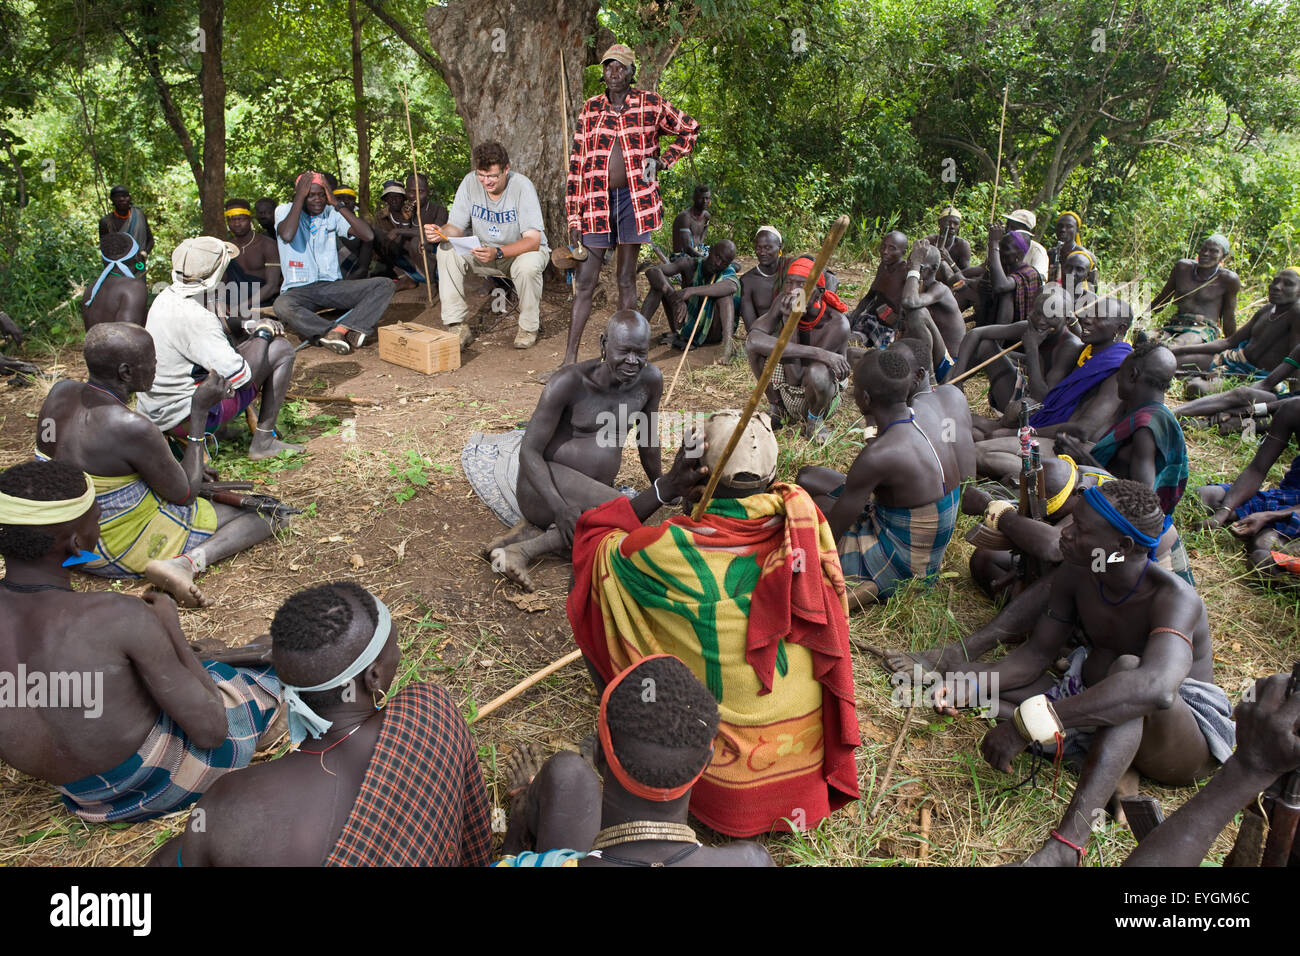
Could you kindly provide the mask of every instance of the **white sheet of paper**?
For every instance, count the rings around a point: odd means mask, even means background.
[[[449,237],[449,240],[452,244],[454,250],[458,253],[465,256],[470,256],[475,248],[481,247],[481,241],[472,235],[464,237]]]

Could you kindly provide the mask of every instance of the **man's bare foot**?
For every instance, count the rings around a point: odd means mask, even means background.
[[[873,582],[867,581],[847,590],[847,601],[850,614],[857,613],[864,610],[878,603],[878,590]]]
[[[275,457],[284,452],[296,454],[304,451],[305,446],[279,441],[273,432],[264,432],[259,428],[251,441],[248,456],[249,460],[256,461]]]
[[[914,667],[919,665],[925,673],[935,669],[935,663],[940,655],[940,651],[927,651],[909,652],[896,649],[880,648],[873,648],[872,652],[879,657],[884,667],[892,673],[912,673]]]
[[[188,558],[182,556],[165,560],[156,559],[149,562],[144,571],[144,576],[149,583],[171,595],[180,606],[193,608],[206,606],[207,601],[202,591],[195,583],[193,566]]]
[[[522,807],[525,801],[528,788],[541,769],[544,762],[543,753],[539,745],[532,741],[527,741],[516,747],[506,761],[506,779],[512,814]]]
[[[518,545],[514,544],[501,548],[494,549],[489,556],[491,560],[493,570],[504,575],[527,591],[532,592],[535,588],[528,571],[528,562],[518,550]]]
[[[1076,867],[1082,864],[1079,854],[1072,848],[1053,838],[1049,838],[1043,847],[1020,864],[1027,867]]]
[[[541,529],[537,528],[525,519],[522,519],[506,532],[494,539],[479,552],[483,558],[490,558],[493,551],[527,540],[542,533]]]

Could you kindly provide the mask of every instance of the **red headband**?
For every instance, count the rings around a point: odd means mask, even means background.
[[[791,276],[806,279],[811,273],[814,265],[814,261],[806,257],[799,257],[790,264],[787,270],[787,276]],[[818,277],[817,287],[823,289],[827,286],[824,271]]]
[[[711,758],[692,779],[677,787],[671,788],[652,787],[634,780],[622,766],[615,753],[608,725],[607,714],[608,702],[613,691],[633,670],[646,661],[663,658],[678,659],[672,654],[654,654],[643,658],[625,669],[608,683],[601,697],[598,722],[599,737],[606,760],[615,777],[625,790],[637,797],[656,802],[669,802],[684,796],[700,778],[711,763]]]

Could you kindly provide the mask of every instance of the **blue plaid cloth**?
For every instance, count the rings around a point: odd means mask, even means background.
[[[203,663],[225,703],[228,729],[226,742],[211,751],[195,747],[177,723],[163,712],[136,753],[112,769],[57,787],[67,808],[87,822],[143,821],[192,805],[223,773],[249,765],[259,738],[271,723],[280,706],[281,684],[272,667],[240,668],[209,661]]]
[[[1239,520],[1250,514],[1265,511],[1279,510],[1300,504],[1300,454],[1293,461],[1282,481],[1276,488],[1261,490],[1233,511]],[[1292,514],[1283,519],[1273,522],[1271,527],[1281,536],[1289,540],[1300,537],[1300,515]],[[1229,489],[1232,485],[1220,483],[1219,488]]]
[[[888,598],[902,582],[917,576],[927,578],[927,585],[938,571],[955,526],[961,490],[959,486],[934,503],[914,508],[889,507],[876,503],[841,537],[837,545],[846,582],[850,587],[869,582],[874,583],[880,599]]]

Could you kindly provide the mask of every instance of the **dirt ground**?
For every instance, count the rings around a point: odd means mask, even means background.
[[[293,386],[292,437],[307,441],[308,456],[251,466],[230,444],[215,459],[224,477],[254,477],[263,489],[306,511],[283,536],[215,567],[200,580],[214,605],[181,614],[188,636],[239,644],[265,632],[275,610],[290,593],[319,582],[353,579],[386,600],[402,630],[405,661],[398,680],[431,679],[446,685],[471,719],[482,705],[574,647],[564,611],[571,573],[567,563],[545,558],[533,572],[539,591],[527,596],[494,573],[479,550],[504,527],[470,489],[460,469],[460,453],[471,432],[508,430],[528,420],[542,387],[536,376],[560,363],[571,304],[566,288],[550,282],[544,295],[541,338],[530,351],[513,349],[516,314],[493,315],[485,293],[469,306],[476,337],[457,370],[429,376],[383,363],[372,346],[344,359],[318,348],[300,351]],[[781,864],[990,864],[1022,856],[1038,847],[1068,801],[1071,780],[1055,796],[1045,787],[1006,796],[1007,779],[978,760],[978,742],[985,725],[975,718],[933,721],[918,714],[879,817],[867,812],[902,721],[883,671],[854,653],[863,742],[858,761],[864,801],[834,815],[818,832],[772,837],[767,844]],[[141,824],[88,827],[63,809],[50,787],[0,766],[0,863],[137,865],[184,823],[184,813]],[[1233,696],[1243,681],[1287,667],[1296,645],[1296,602],[1249,590],[1224,555],[1191,538],[1189,548],[1223,654],[1215,654],[1221,682]],[[524,740],[551,750],[573,746],[594,728],[597,700],[581,664],[573,664],[473,726],[493,806],[505,806],[504,757]],[[883,608],[853,620],[852,632],[878,643],[919,648],[968,631],[994,613],[970,584],[966,561],[971,548],[957,535],[935,590],[908,589]],[[713,366],[719,346],[693,352],[671,406],[679,411],[743,405],[752,378],[743,365]],[[0,387],[0,468],[30,457],[37,413],[45,387]],[[782,477],[806,461],[845,467],[853,455],[852,415],[841,411],[834,451],[815,449],[783,432]],[[386,319],[437,323],[437,305],[427,314],[422,291],[399,293]],[[592,358],[615,296],[608,272],[580,353]],[[79,350],[69,349],[36,360],[53,376],[84,378]],[[1133,842],[1116,824],[1096,838],[1101,863],[1115,863]],[[853,302],[861,290],[862,270],[841,267],[842,295]],[[650,357],[671,377],[681,354],[654,344]],[[620,480],[645,485],[632,449],[627,450]],[[1195,792],[1156,789],[1167,811]],[[115,586],[101,579],[78,575],[74,586],[88,590]],[[661,314],[654,322],[656,338],[666,326]]]

